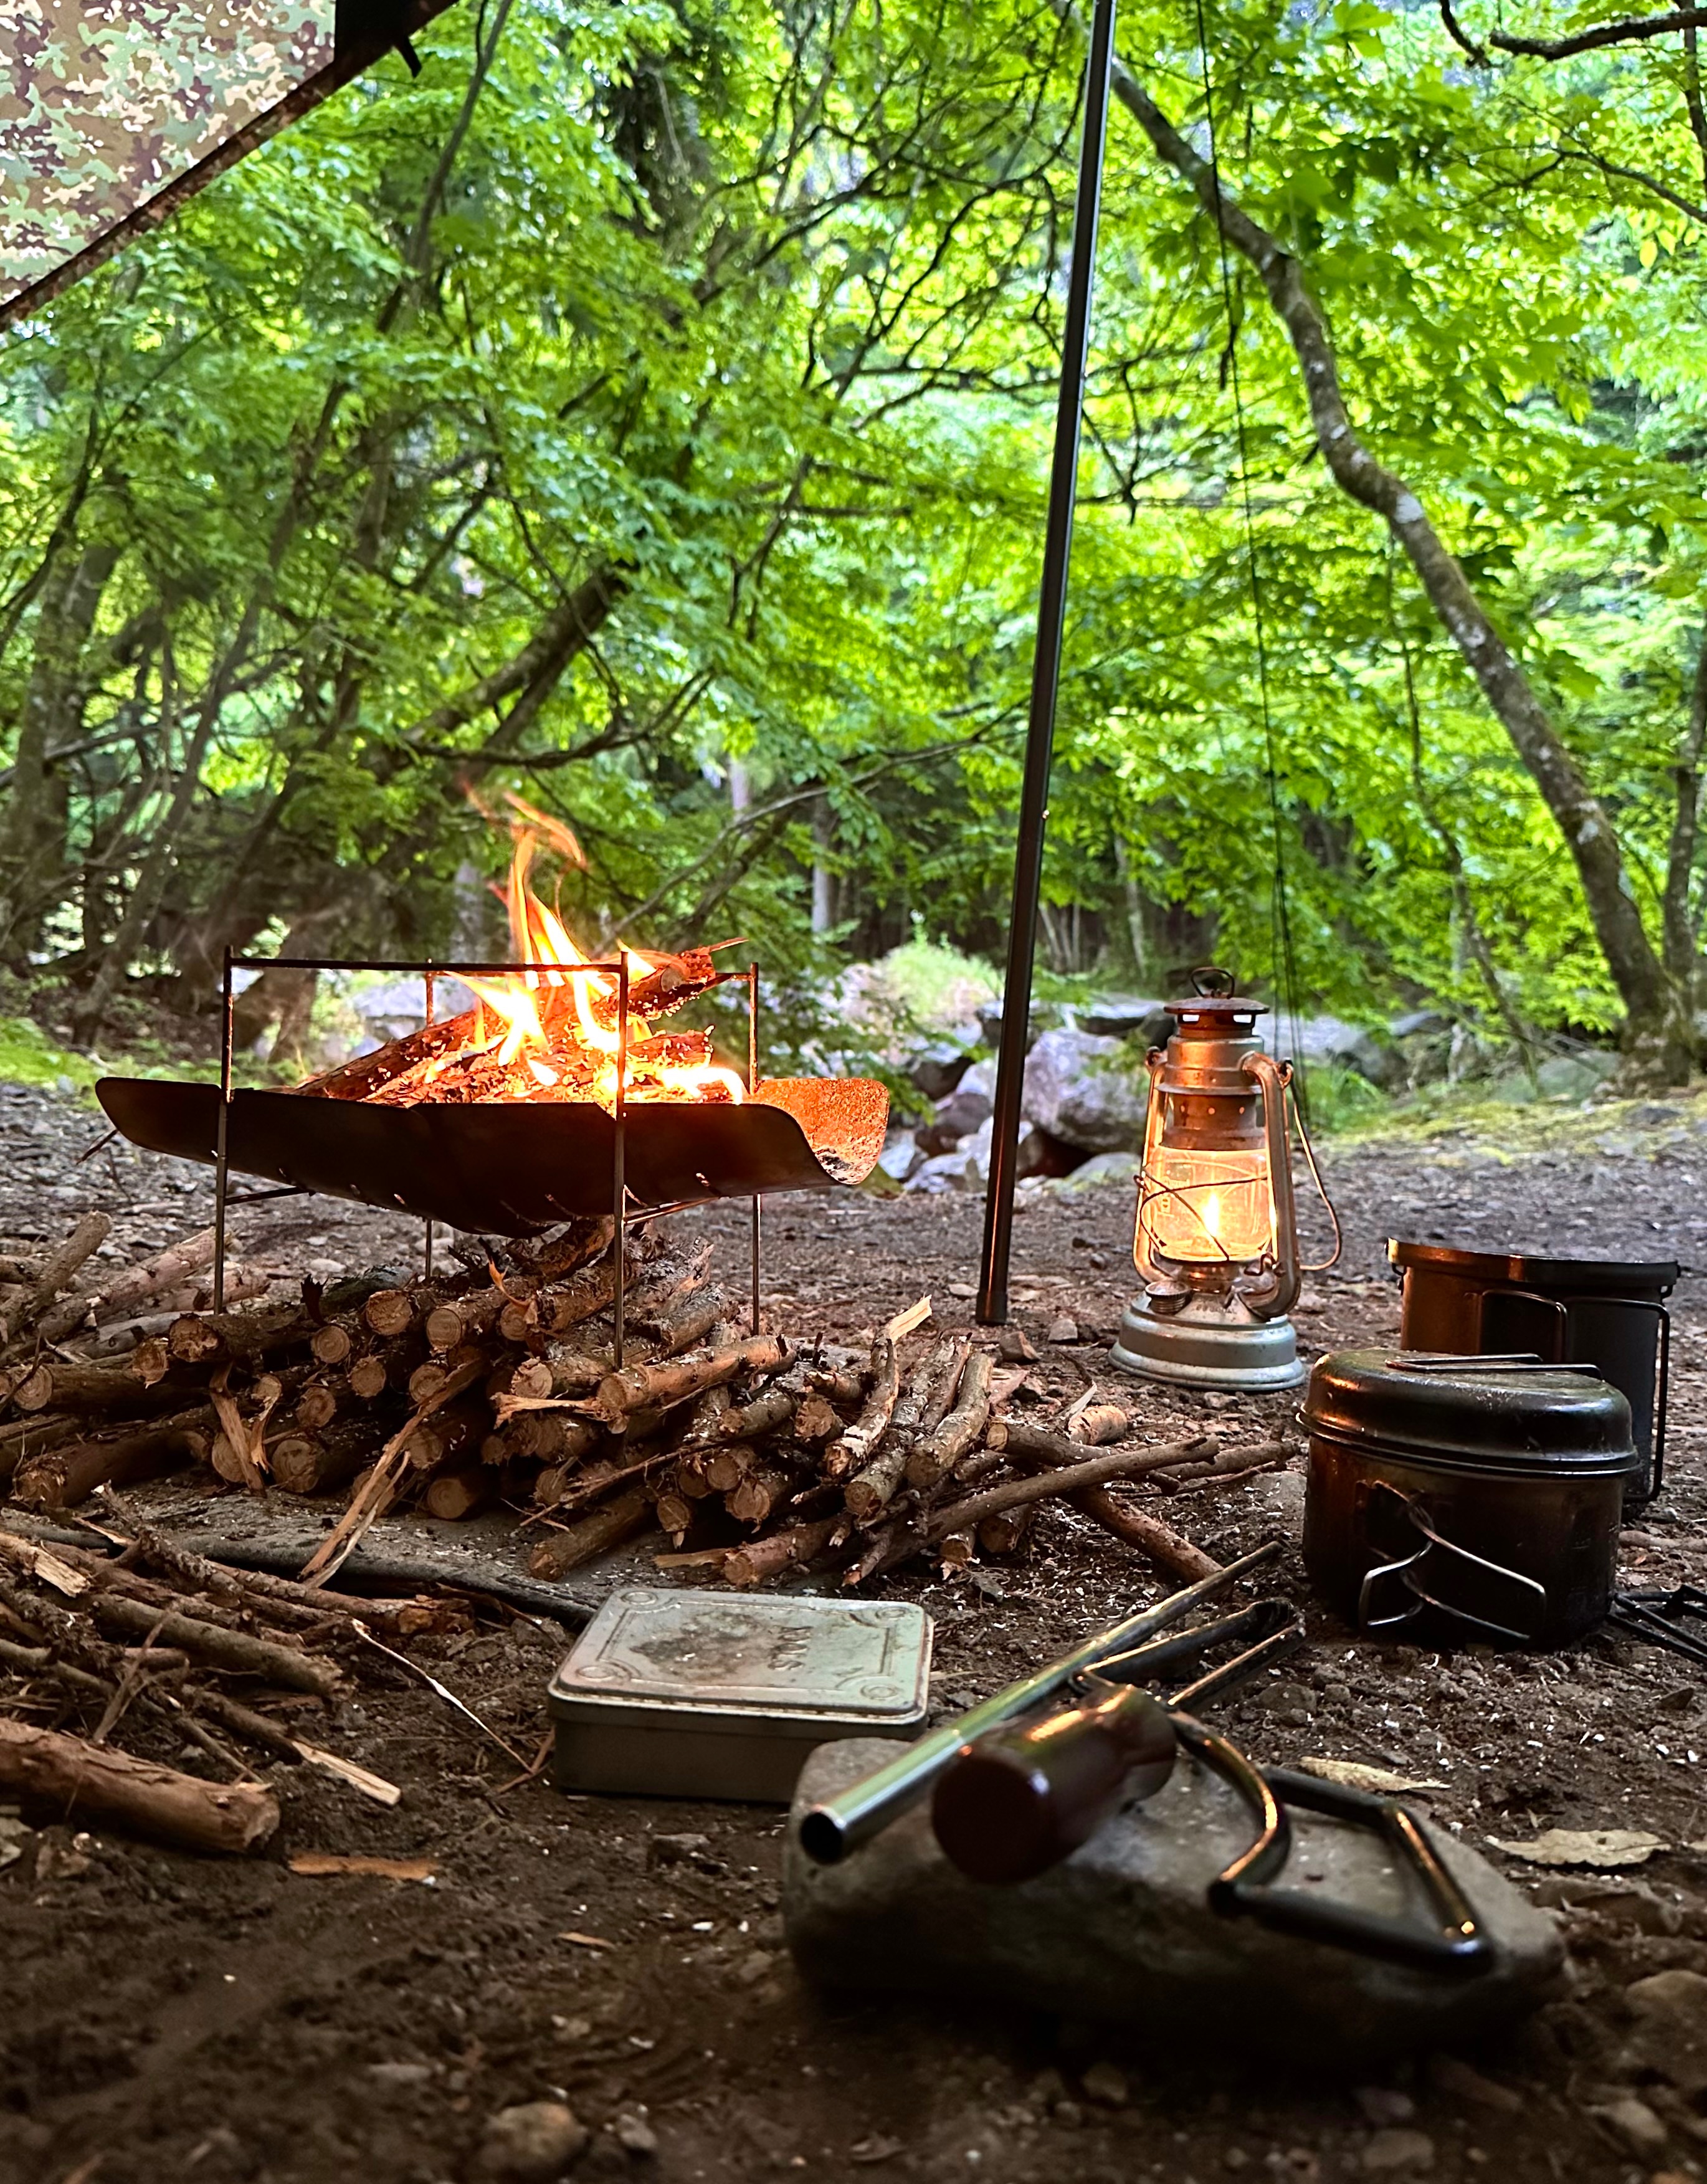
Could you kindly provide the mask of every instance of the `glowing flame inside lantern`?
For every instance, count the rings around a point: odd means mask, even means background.
[[[557,914],[532,891],[529,878],[542,844],[577,866],[586,862],[572,833],[559,822],[511,794],[514,852],[503,890],[514,960],[531,967],[520,974],[466,980],[479,1001],[467,1042],[402,1074],[377,1095],[392,1104],[410,1104],[421,1100],[591,1100],[613,1110],[616,1100],[620,1037],[615,1018],[620,984],[615,975],[592,970]],[[650,1018],[669,1012],[671,1002],[654,994],[648,1006],[631,1006],[626,1025],[624,1095],[630,1101],[742,1102],[747,1092],[737,1073],[713,1061],[710,1032],[654,1034]],[[660,961],[631,949],[625,950],[631,994],[646,981],[656,985]],[[685,992],[699,991],[710,981],[709,972],[685,983]]]

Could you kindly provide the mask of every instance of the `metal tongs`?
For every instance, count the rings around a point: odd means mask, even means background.
[[[974,1880],[1007,1885],[1034,1877],[1078,1849],[1120,1808],[1157,1793],[1170,1775],[1181,1747],[1228,1782],[1250,1808],[1259,1830],[1248,1847],[1209,1885],[1208,1902],[1222,1916],[1248,1916],[1273,1929],[1428,1970],[1474,1972],[1492,1964],[1492,1945],[1412,1813],[1397,1802],[1285,1770],[1261,1770],[1228,1740],[1207,1728],[1187,1709],[1205,1705],[1297,1647],[1304,1635],[1295,1608],[1284,1600],[1267,1599],[1210,1623],[1159,1635],[1227,1585],[1272,1560],[1280,1546],[1273,1542],[1093,1639],[913,1745],[904,1755],[802,1816],[800,1845],[817,1863],[836,1863],[930,1791],[933,1827],[944,1853]],[[1376,1830],[1416,1875],[1431,1905],[1432,1924],[1413,1923],[1275,1885],[1291,1851],[1290,1805]],[[1243,1649],[1162,1700],[1141,1686],[1143,1680],[1243,1639]],[[1043,1711],[1062,1696],[1076,1702],[1064,1711]]]

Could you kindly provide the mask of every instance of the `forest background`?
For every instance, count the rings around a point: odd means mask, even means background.
[[[0,937],[12,1006],[108,1048],[211,1007],[224,946],[416,956],[497,945],[503,833],[481,815],[512,790],[570,824],[589,861],[561,875],[564,915],[587,945],[751,938],[793,1031],[833,1011],[838,972],[918,936],[996,962],[1003,948],[1072,213],[1083,25],[1046,0],[464,1],[423,35],[419,78],[393,58],[212,187],[172,221],[0,340]],[[1451,8],[1363,0],[1127,0],[1120,17],[1042,935],[1046,973],[1154,994],[1212,953],[1255,988],[1371,1022],[1426,1001],[1461,1026],[1493,1070],[1562,1034],[1621,1045],[1633,1078],[1676,1083],[1700,1063],[1707,348],[1702,338],[1707,139],[1693,8],[1632,21],[1597,5]]]

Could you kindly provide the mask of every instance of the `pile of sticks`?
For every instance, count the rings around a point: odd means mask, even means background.
[[[618,1272],[609,1219],[586,1218],[541,1239],[463,1252],[470,1262],[431,1282],[373,1275],[245,1311],[134,1312],[164,1292],[201,1239],[121,1278],[132,1340],[120,1349],[101,1295],[65,1294],[64,1261],[38,1273],[13,1325],[0,1389],[0,1474],[17,1501],[44,1513],[75,1507],[93,1491],[203,1462],[233,1485],[348,1497],[344,1514],[304,1574],[324,1580],[378,1514],[406,1503],[453,1520],[502,1505],[539,1532],[530,1568],[552,1580],[646,1532],[668,1535],[658,1563],[748,1587],[804,1567],[839,1568],[852,1585],[926,1554],[949,1567],[1020,1550],[1040,1502],[1061,1497],[1176,1576],[1201,1577],[1214,1565],[1150,1507],[1111,1496],[1112,1481],[1137,1484],[1147,1505],[1276,1461],[1276,1446],[1225,1454],[1208,1438],[1143,1447],[1125,1408],[1086,1401],[1052,1426],[1003,1412],[996,1359],[965,1334],[931,1339],[925,1302],[856,1346],[800,1343],[747,1325],[709,1278],[709,1245],[692,1254],[636,1228],[623,1256],[625,1342],[618,1365],[614,1324]]]
[[[106,1823],[184,1849],[238,1854],[263,1847],[278,1826],[281,1806],[267,1779],[280,1764],[323,1769],[381,1805],[394,1805],[402,1792],[379,1776],[314,1741],[373,1657],[421,1632],[455,1633],[474,1628],[470,1604],[456,1599],[359,1600],[210,1562],[153,1529],[114,1496],[102,1496],[101,1520],[88,1529],[124,1549],[122,1557],[36,1538],[14,1524],[0,1525],[0,1789],[79,1825]],[[170,1763],[197,1754],[197,1773]]]

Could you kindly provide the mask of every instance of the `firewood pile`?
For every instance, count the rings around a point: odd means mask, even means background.
[[[20,1518],[0,1525],[0,1790],[35,1807],[194,1851],[235,1853],[259,1850],[279,1826],[281,1803],[270,1784],[280,1766],[324,1771],[383,1807],[398,1802],[400,1788],[317,1741],[362,1680],[395,1684],[399,1646],[422,1634],[458,1635],[475,1629],[475,1597],[356,1598],[209,1561],[157,1530],[108,1489],[97,1497],[89,1548],[36,1539]],[[498,1744],[525,1780],[544,1763],[521,1756],[480,1717],[453,1701],[475,1731]]]
[[[404,1505],[448,1520],[506,1508],[537,1535],[529,1564],[534,1576],[555,1580],[631,1539],[660,1530],[670,1542],[657,1563],[745,1588],[804,1568],[834,1568],[852,1586],[924,1555],[948,1568],[1020,1550],[1040,1502],[1059,1496],[1172,1574],[1195,1579],[1213,1567],[1155,1506],[1278,1461],[1276,1445],[1224,1451],[1209,1437],[1143,1446],[1127,1408],[1087,1400],[1049,1425],[1002,1405],[1017,1379],[967,1334],[931,1335],[926,1302],[851,1346],[752,1330],[711,1278],[709,1245],[693,1252],[640,1224],[626,1239],[622,1364],[614,1357],[615,1256],[609,1218],[578,1220],[539,1240],[456,1246],[460,1263],[435,1280],[403,1281],[385,1272],[320,1286],[304,1280],[299,1299],[214,1312],[190,1290],[209,1240],[197,1237],[98,1286],[75,1282],[105,1233],[104,1217],[89,1216],[62,1249],[33,1262],[1,1259],[0,1472],[15,1502],[43,1513],[74,1508],[92,1493],[203,1463],[234,1486],[347,1498],[347,1507],[304,1574],[329,1576],[376,1516]]]

